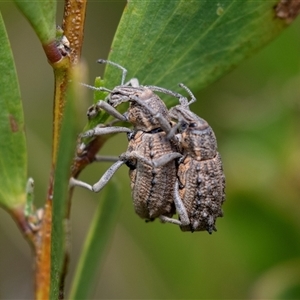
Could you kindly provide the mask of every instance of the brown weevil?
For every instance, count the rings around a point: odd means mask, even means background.
[[[184,84],[179,85],[186,90],[191,97],[190,101],[185,97],[175,92],[159,87],[147,86],[152,90],[164,93],[175,97],[179,99],[180,105],[173,107],[169,110],[169,115],[172,119],[177,121],[177,125],[173,127],[172,131],[168,132],[168,137],[176,141],[178,146],[179,151],[183,156],[179,160],[178,170],[177,174],[178,180],[175,184],[174,202],[182,203],[187,213],[188,220],[184,219],[184,221],[179,224],[182,231],[200,231],[207,230],[210,234],[216,230],[215,223],[217,218],[223,216],[221,207],[225,199],[225,179],[220,155],[217,151],[217,143],[215,135],[212,129],[206,121],[194,113],[190,111],[189,105],[197,100],[190,90]],[[177,139],[173,138],[175,134]]]
[[[129,121],[133,126],[133,131],[125,127],[121,127],[113,126],[109,127],[99,126],[82,134],[82,137],[99,135],[118,132],[127,132],[129,141],[128,149],[125,153],[121,154],[119,158],[103,175],[98,182],[92,186],[79,180],[73,178],[69,181],[71,185],[84,187],[95,192],[99,192],[106,184],[118,169],[124,164],[128,165],[131,182],[132,197],[136,213],[141,217],[151,221],[158,217],[162,221],[180,225],[189,223],[186,211],[179,197],[174,202],[174,197],[177,181],[177,164],[175,160],[183,156],[177,150],[176,143],[168,138],[167,134],[172,132],[172,127],[169,117],[168,111],[163,101],[147,87],[139,86],[137,80],[131,80],[128,84],[124,84],[126,70],[118,65],[112,62],[100,60],[102,62],[110,63],[122,69],[123,73],[121,85],[116,87],[111,91],[105,88],[91,88],[99,90],[104,90],[109,92],[108,101],[100,101],[88,111],[88,116],[93,117],[99,109],[103,109],[113,116],[122,121]],[[118,112],[115,107],[124,102],[130,103],[127,113],[123,115]],[[177,211],[180,217],[180,221],[170,217]]]
[[[170,109],[169,113],[171,117],[179,122],[179,141],[181,148],[182,157],[178,167],[179,195],[187,211],[190,223],[187,225],[180,226],[182,231],[198,231],[207,230],[210,234],[216,230],[215,223],[217,218],[224,216],[221,207],[225,199],[225,179],[220,155],[217,151],[217,143],[215,135],[212,129],[206,121],[190,111],[189,105],[196,100],[194,96],[189,89],[182,84],[180,84],[189,94],[193,98],[190,102],[184,97],[180,98],[180,104]]]

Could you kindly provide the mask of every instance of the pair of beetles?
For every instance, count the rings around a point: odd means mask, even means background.
[[[140,86],[137,79],[132,79],[124,84],[127,70],[113,62],[99,59],[98,63],[108,63],[122,70],[122,77],[121,84],[112,90],[87,86],[93,89],[109,92],[107,99],[99,101],[88,110],[88,117],[93,118],[99,110],[103,109],[118,120],[131,123],[133,128],[100,125],[82,134],[82,138],[106,134],[126,132],[129,140],[127,151],[121,154],[118,159],[93,186],[72,177],[70,182],[72,186],[80,186],[98,193],[106,184],[117,170],[124,164],[128,165],[131,184],[132,195],[135,211],[140,217],[151,221],[158,218],[165,223],[170,223],[178,225],[182,231],[207,231],[211,234],[216,228],[215,224],[218,217],[222,217],[223,213],[221,207],[225,199],[225,180],[220,155],[217,151],[217,145],[216,138],[212,129],[206,121],[198,116],[189,109],[189,105],[197,100],[190,90],[183,84],[179,85],[190,95],[190,100],[178,93],[156,86]],[[179,100],[179,104],[168,110],[165,104],[154,92],[160,92],[175,97]],[[123,102],[129,102],[129,107],[126,113],[121,114],[115,108]],[[177,213],[178,219],[172,217]]]

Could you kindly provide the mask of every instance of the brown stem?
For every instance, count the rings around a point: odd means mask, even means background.
[[[58,145],[60,134],[62,118],[65,104],[67,86],[68,86],[70,75],[70,59],[66,56],[59,61],[52,64],[54,70],[55,78],[54,109],[53,107],[53,135],[52,158],[52,165],[47,197],[43,219],[40,230],[38,234],[38,241],[36,245],[36,299],[47,299],[49,298],[51,274],[50,270],[51,266],[51,243],[52,221],[52,207],[54,175],[56,164]]]
[[[17,224],[20,229],[20,230],[28,241],[31,247],[34,249],[36,248],[35,245],[35,233],[30,226],[26,217],[25,218],[24,209],[25,209],[24,206],[20,206],[13,208],[14,209],[8,211],[11,215]]]
[[[79,62],[80,57],[83,43],[84,28],[86,9],[86,0],[77,1],[71,0],[65,0],[63,23],[64,34],[67,38],[70,44],[70,51],[69,55],[71,63],[71,67],[75,65]],[[68,269],[69,256],[68,249],[66,249],[61,277],[60,276],[59,295],[59,299],[64,299],[64,293],[65,279]],[[54,133],[58,131],[58,139],[59,137],[60,125],[62,117],[64,102],[58,100],[54,108]],[[66,218],[69,219],[70,215],[71,200],[73,193],[73,189],[70,189],[68,200],[68,206]],[[53,155],[54,153],[53,161],[56,161],[56,154],[58,147],[58,140],[54,135]],[[55,127],[56,122],[57,123],[57,127]]]
[[[71,51],[70,55],[71,57],[71,61],[73,65],[77,64],[80,58],[81,54],[82,45],[83,39],[86,8],[87,1],[85,0],[78,1],[72,0],[66,0],[64,10],[63,25],[62,25],[65,35],[68,39],[71,47]]]
[[[80,57],[82,45],[84,24],[86,8],[86,0],[77,1],[73,0],[66,0],[65,5],[63,25],[64,33],[70,44],[70,53],[66,56],[62,56],[54,43],[44,46],[44,49],[48,59],[54,70],[55,82],[55,89],[53,111],[53,133],[52,156],[52,166],[44,216],[40,231],[39,231],[36,242],[36,299],[49,299],[51,276],[51,243],[52,221],[52,207],[54,175],[56,166],[58,149],[61,127],[62,119],[64,112],[66,97],[66,93],[73,66],[77,64]],[[61,277],[59,297],[62,300],[64,296],[64,279],[66,274],[68,257],[66,252],[63,273]]]
[[[51,265],[51,243],[52,221],[52,203],[51,199],[47,199],[47,202],[45,206],[43,220],[39,231],[37,236],[37,240],[35,270],[35,299],[49,299],[50,288],[51,272],[50,273]]]
[[[91,141],[89,145],[87,145],[85,155],[78,157],[78,156],[74,159],[73,164],[71,168],[71,176],[76,178],[85,167],[94,161],[96,155],[107,139],[108,138],[99,137]],[[65,279],[68,271],[69,255],[68,249],[66,249],[62,273],[61,275],[60,286],[60,290],[59,299],[64,299],[64,293]],[[68,205],[67,214],[66,218],[70,218],[71,201],[74,189],[75,188],[71,188],[69,191]]]
[[[61,61],[57,63],[52,65],[54,69],[55,83],[55,89],[53,111],[53,134],[52,141],[53,139],[52,150],[52,157],[53,175],[54,173],[54,169],[56,165],[57,154],[62,120],[65,105],[66,93],[70,77],[70,66],[71,68],[69,57],[64,57]]]

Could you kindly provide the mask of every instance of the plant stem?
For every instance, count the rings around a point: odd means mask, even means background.
[[[62,120],[64,113],[64,109],[66,102],[66,93],[69,83],[73,66],[77,64],[80,57],[83,38],[83,34],[86,6],[86,1],[72,1],[67,0],[65,3],[64,17],[63,24],[64,34],[70,42],[70,54],[57,61],[57,55],[48,55],[57,51],[48,51],[48,49],[52,49],[54,44],[52,42],[50,47],[44,46],[45,52],[50,63],[54,70],[55,86],[53,113],[52,163],[47,198],[45,206],[45,212],[40,231],[36,240],[36,269],[36,299],[49,299],[50,294],[52,263],[51,259],[52,227],[52,207],[54,176],[57,161],[57,157],[61,128]],[[66,252],[59,288],[59,297],[63,300],[63,294],[64,278],[66,274],[68,257]],[[71,193],[69,199],[66,203],[70,203]],[[69,218],[69,214],[65,217]]]
[[[83,39],[84,26],[85,20],[86,8],[87,0],[78,1],[66,0],[64,8],[63,26],[64,34],[68,39],[70,43],[71,48],[71,52],[70,54],[72,65],[76,65],[80,59]]]

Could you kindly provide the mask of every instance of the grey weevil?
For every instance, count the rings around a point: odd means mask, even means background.
[[[176,127],[180,133],[176,133],[174,129],[168,136],[176,135],[179,149],[183,156],[179,161],[177,176],[178,180],[175,185],[175,198],[180,197],[176,201],[182,202],[187,212],[189,221],[185,221],[180,224],[181,231],[200,231],[207,230],[210,234],[216,230],[215,223],[217,218],[224,216],[221,207],[225,199],[225,178],[220,155],[217,151],[217,143],[215,135],[212,129],[206,121],[194,113],[190,111],[189,105],[197,100],[190,90],[184,84],[179,85],[186,90],[191,97],[190,101],[185,97],[175,92],[159,87],[149,86],[150,89],[174,96],[179,99],[181,105],[177,105],[169,110],[169,116],[178,122]]]
[[[182,156],[177,150],[175,143],[167,137],[167,133],[171,132],[172,128],[168,115],[168,111],[163,101],[150,89],[146,87],[139,86],[137,80],[132,80],[128,83],[124,84],[126,70],[122,67],[112,62],[101,60],[101,63],[105,62],[116,66],[122,69],[123,73],[121,85],[116,87],[111,91],[105,88],[90,88],[101,90],[109,91],[108,103],[101,100],[88,111],[88,116],[93,117],[99,109],[103,109],[121,121],[129,121],[134,127],[133,131],[123,127],[107,127],[99,126],[83,134],[82,137],[92,136],[106,134],[114,132],[128,132],[129,142],[127,151],[119,156],[119,160],[106,171],[97,183],[92,186],[77,179],[71,178],[70,183],[71,185],[84,187],[95,192],[99,192],[106,184],[118,169],[124,164],[128,165],[131,182],[132,196],[136,213],[141,217],[150,220],[152,220],[158,217],[163,221],[180,225],[189,223],[186,211],[178,196],[174,202],[174,196],[177,179],[176,178],[177,169],[175,160]],[[121,114],[114,108],[124,102],[131,102],[128,111],[125,115]],[[175,207],[182,221],[171,218],[175,212]]]

